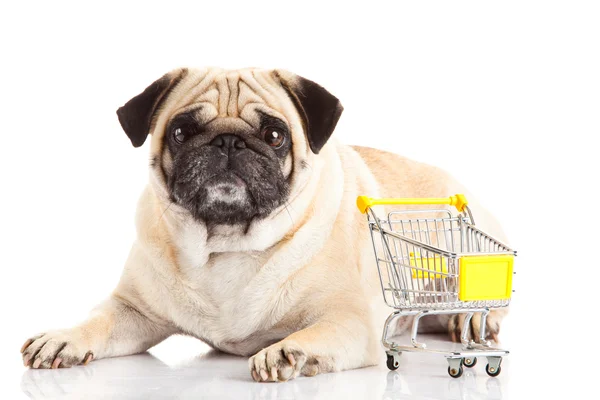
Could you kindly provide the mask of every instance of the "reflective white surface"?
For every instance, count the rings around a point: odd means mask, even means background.
[[[504,399],[511,376],[511,363],[510,356],[504,360],[502,374],[497,378],[491,378],[484,372],[485,360],[481,359],[474,368],[466,369],[462,377],[455,379],[448,376],[445,357],[427,354],[403,353],[400,368],[391,373],[384,364],[374,367],[321,375],[309,378],[301,377],[287,383],[257,383],[251,380],[247,365],[247,359],[228,355],[211,350],[186,338],[174,338],[158,346],[149,353],[126,357],[94,361],[87,366],[55,370],[25,370],[21,378],[21,392],[32,399],[179,399],[196,398],[219,399],[223,398],[240,399],[399,399],[409,398],[424,399]],[[422,335],[432,345],[441,346],[448,345],[437,339]],[[199,352],[190,358],[189,350]],[[382,350],[382,362],[385,357]]]

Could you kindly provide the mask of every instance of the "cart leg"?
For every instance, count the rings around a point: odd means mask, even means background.
[[[418,325],[420,318],[426,315],[427,315],[427,311],[420,311],[422,312],[417,313],[414,317],[411,334],[411,342],[414,347],[423,349],[426,348],[426,344],[417,342]]]
[[[395,322],[398,317],[400,317],[400,312],[398,311],[394,311],[396,312],[391,313],[386,320],[384,327],[381,342],[382,340],[382,343],[386,349],[391,349],[395,347],[395,343],[391,342],[388,342],[387,338],[388,334],[388,330],[390,325]]]
[[[473,312],[469,312],[465,317],[461,333],[461,342],[465,348],[472,348],[472,343],[474,342],[469,341],[469,340],[468,336],[470,328],[470,322],[474,313]]]
[[[484,346],[489,347],[491,346],[491,342],[487,340],[486,339],[486,331],[487,317],[490,311],[487,307],[481,314],[480,335],[479,339],[479,343]]]

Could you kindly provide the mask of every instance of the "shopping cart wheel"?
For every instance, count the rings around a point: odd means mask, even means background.
[[[463,359],[463,365],[466,367],[470,368],[476,365],[477,363],[477,359],[476,357],[472,357],[472,358],[467,357]]]
[[[393,371],[398,369],[399,365],[399,359],[400,353],[396,354],[387,354],[387,367],[391,370]]]
[[[502,357],[492,356],[488,357],[487,356],[488,363],[486,366],[486,372],[489,376],[494,377],[499,375],[501,371],[501,367],[500,365],[502,361]]]
[[[459,378],[463,374],[463,370],[462,366],[459,366],[458,368],[450,366],[448,368],[448,373],[451,377],[455,378]]]
[[[494,377],[498,376],[501,372],[501,366],[498,365],[497,367],[491,367],[490,364],[487,364],[486,367],[486,372],[489,376]]]

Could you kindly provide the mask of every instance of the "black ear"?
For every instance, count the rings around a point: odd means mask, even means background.
[[[123,129],[130,139],[134,147],[138,147],[142,146],[151,130],[153,118],[156,111],[169,92],[187,73],[187,69],[178,69],[164,75],[149,86],[140,94],[134,97],[117,110],[118,119]]]
[[[291,74],[286,71],[275,71],[275,75],[279,80],[290,96],[302,118],[310,147],[314,154],[318,154],[333,132],[338,121],[342,113],[343,108],[339,100],[324,88],[314,82],[299,76]]]

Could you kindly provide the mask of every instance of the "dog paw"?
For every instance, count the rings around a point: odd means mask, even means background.
[[[79,364],[87,365],[94,357],[85,340],[80,333],[73,329],[67,330],[49,332],[32,337],[25,342],[21,349],[24,365],[33,368],[47,369],[48,368],[67,368]]]
[[[491,339],[498,344],[498,336],[500,329],[500,324],[506,313],[505,309],[499,310],[491,310],[487,317],[485,331],[487,340]],[[462,329],[467,314],[457,314],[450,317],[448,321],[448,331],[450,338],[453,342],[461,342],[461,337]],[[481,313],[475,313],[470,322],[470,328],[468,332],[468,340],[479,340],[481,329]]]
[[[268,347],[262,350],[249,359],[249,366],[251,374],[254,380],[258,382],[268,382],[287,381],[296,377],[300,374],[307,361],[307,356],[303,349],[295,342],[288,340],[284,340]]]

